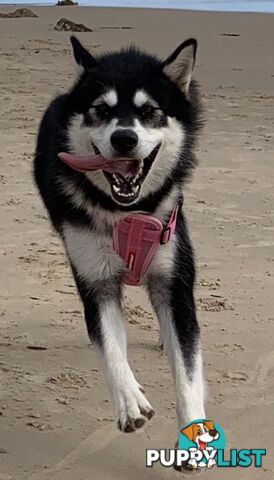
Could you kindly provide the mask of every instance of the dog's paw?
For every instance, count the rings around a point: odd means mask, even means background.
[[[209,459],[208,462],[207,467],[210,468],[212,468],[215,464],[216,466],[216,460],[214,459]]]
[[[192,459],[192,460],[184,462],[183,462],[181,466],[178,466],[174,465],[174,469],[179,472],[183,472],[185,474],[192,474],[190,475],[196,474],[200,474],[205,469],[200,468],[195,459]],[[178,439],[175,444],[175,449],[178,449]]]
[[[118,420],[117,425],[118,423],[118,428],[125,433],[130,433],[135,431],[139,429],[145,425],[146,421],[151,419],[154,416],[155,412],[152,407],[150,409],[146,409],[146,410],[140,408],[139,411],[138,415],[135,417],[129,416],[129,415],[125,417],[124,415],[120,418]]]
[[[201,474],[205,469],[198,466],[196,467],[188,462],[186,462],[181,465],[183,466],[178,466],[174,465],[174,469],[179,472],[181,472],[184,474],[191,474],[189,475],[197,474]]]
[[[118,428],[125,433],[130,433],[140,428],[144,425],[146,421],[145,417],[141,416],[136,418],[127,417],[123,424],[122,424],[120,418],[118,421]]]
[[[118,411],[118,428],[122,431],[126,433],[134,432],[144,426],[147,420],[149,420],[154,416],[155,412],[154,410],[138,387],[131,391],[127,391],[119,392]]]

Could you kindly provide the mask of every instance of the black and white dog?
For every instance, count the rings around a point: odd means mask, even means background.
[[[157,218],[166,225],[182,194],[182,188],[196,162],[193,150],[202,122],[198,86],[192,78],[197,42],[193,39],[186,40],[164,61],[133,47],[116,52],[94,57],[75,38],[71,39],[78,70],[77,81],[69,92],[54,99],[44,115],[40,127],[34,164],[34,177],[53,225],[62,238],[84,308],[88,334],[100,352],[108,384],[115,404],[119,428],[126,433],[136,430],[154,415],[154,410],[146,398],[128,363],[125,331],[121,314],[121,297],[125,265],[113,248],[112,233],[115,223],[133,212],[144,212]],[[143,281],[159,320],[161,336],[168,355],[176,387],[179,430],[188,422],[205,417],[201,354],[193,291],[195,272],[192,248],[183,213],[180,207],[175,232],[168,244],[159,245]],[[59,151],[81,156],[100,155],[108,162],[120,158],[134,160],[136,168],[124,174],[112,173],[103,170],[79,172],[59,159]]]

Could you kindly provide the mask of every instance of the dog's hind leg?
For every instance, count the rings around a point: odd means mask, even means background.
[[[194,267],[190,250],[184,261],[184,265],[180,267],[180,262],[176,261],[173,274],[169,276],[161,274],[151,276],[148,283],[149,294],[160,324],[161,333],[166,351],[168,356],[176,387],[178,424],[180,429],[187,423],[200,418],[205,418],[204,403],[204,392],[202,368],[202,361],[199,338],[199,327],[197,322],[193,295]],[[182,271],[178,270],[182,267]]]
[[[89,335],[91,340],[98,348],[102,361],[108,386],[110,390],[115,404],[118,422],[118,427],[125,432],[131,432],[143,426],[147,419],[153,418],[154,411],[142,392],[139,385],[134,376],[127,359],[126,335],[123,321],[121,311],[120,301],[121,295],[119,282],[116,280],[111,282],[107,281],[96,284],[93,288],[89,288],[82,282],[78,279],[76,274],[76,281],[85,309],[85,318]]]

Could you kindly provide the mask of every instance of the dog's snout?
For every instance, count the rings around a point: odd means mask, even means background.
[[[136,133],[132,130],[130,129],[117,129],[111,136],[111,143],[115,150],[119,152],[120,153],[127,153],[129,152],[137,145],[138,141],[138,137]]]
[[[209,433],[212,437],[214,437],[219,433],[214,429],[212,430],[210,430]]]

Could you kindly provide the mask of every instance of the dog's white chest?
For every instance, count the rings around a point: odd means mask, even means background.
[[[123,271],[123,262],[113,249],[112,244],[112,238],[94,233],[89,229],[85,227],[77,227],[70,224],[65,224],[63,227],[63,232],[65,244],[70,258],[77,271],[78,275],[88,282],[92,283],[98,281],[102,281],[110,279],[116,276]]]
[[[76,269],[79,276],[91,284],[100,281],[110,280],[122,273],[125,269],[124,261],[120,258],[114,250],[111,237],[93,232],[88,227],[80,227],[65,223],[63,226],[63,233],[65,245],[70,259]],[[174,235],[168,244],[159,246],[148,270],[147,274],[151,273],[155,275],[160,274],[169,275],[173,267],[176,236]]]

